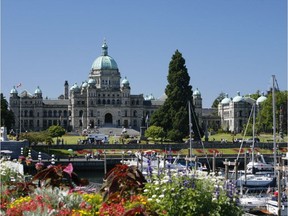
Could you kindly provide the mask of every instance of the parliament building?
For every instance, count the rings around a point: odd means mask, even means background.
[[[112,57],[108,55],[108,47],[105,41],[102,47],[102,54],[94,60],[87,81],[83,81],[80,85],[74,84],[70,87],[67,80],[65,81],[63,94],[56,99],[47,99],[43,98],[41,89],[38,86],[32,95],[26,89],[19,94],[15,86],[10,92],[10,109],[14,112],[15,118],[15,124],[14,128],[15,132],[34,131],[40,131],[48,128],[53,125],[60,125],[69,131],[78,131],[100,127],[120,127],[131,128],[139,131],[141,126],[145,126],[145,120],[160,106],[165,102],[165,96],[156,100],[152,95],[144,97],[143,94],[135,95],[131,94],[130,84],[127,78],[121,79],[121,75],[117,63]],[[196,110],[201,110],[202,104],[202,98],[200,102],[196,103],[201,106]]]
[[[39,131],[44,130],[53,125],[60,125],[68,131],[81,131],[89,129],[94,129],[98,127],[125,128],[131,128],[140,131],[140,128],[146,126],[146,119],[163,104],[166,98],[165,93],[161,98],[156,99],[151,95],[143,97],[143,94],[135,95],[131,94],[131,89],[130,84],[127,78],[121,79],[121,75],[117,63],[112,57],[108,55],[108,47],[105,41],[102,46],[102,54],[94,60],[87,80],[82,82],[81,85],[74,84],[70,87],[68,81],[64,81],[64,92],[56,99],[51,99],[43,98],[41,88],[37,87],[33,95],[26,90],[18,94],[17,88],[13,87],[10,93],[9,105],[15,116],[15,124],[13,129],[17,134],[26,131]],[[193,103],[197,117],[201,126],[207,134],[208,129],[212,129],[216,131],[220,128],[226,131],[237,133],[241,132],[248,119],[252,104],[247,102],[247,97],[240,96],[239,92],[234,98],[225,97],[219,104],[218,109],[206,108],[202,108],[202,98],[199,89],[193,90]],[[257,101],[257,107],[267,98],[263,95]]]

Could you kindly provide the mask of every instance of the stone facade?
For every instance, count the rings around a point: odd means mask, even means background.
[[[229,98],[228,95],[219,103],[218,108],[218,116],[220,117],[221,121],[221,128],[225,131],[235,133],[240,133],[246,129],[244,127],[248,122],[250,116],[250,120],[251,119],[250,123],[252,123],[252,117],[253,105],[255,105],[255,114],[260,111],[259,110],[261,103],[265,101],[267,99],[264,95],[260,96],[257,100],[255,100],[249,97],[245,97],[240,95],[240,92],[237,92],[237,95],[233,98]]]
[[[13,129],[17,133],[27,131],[40,131],[48,128],[52,125],[60,125],[69,131],[82,131],[85,129],[94,129],[98,127],[120,127],[131,128],[140,131],[140,128],[148,125],[145,122],[147,116],[149,116],[164,103],[166,96],[156,99],[151,95],[144,97],[143,94],[135,95],[131,94],[131,89],[130,84],[127,78],[122,79],[116,62],[112,57],[108,55],[108,47],[105,41],[102,47],[102,54],[95,59],[89,72],[87,81],[83,81],[80,85],[74,84],[69,88],[68,80],[64,82],[64,92],[56,99],[51,99],[43,98],[41,89],[38,86],[33,95],[26,90],[18,94],[17,87],[13,87],[10,93],[10,109],[14,112],[15,118],[15,125]],[[197,89],[193,91],[193,104],[195,108],[195,112],[199,120],[200,125],[204,128],[214,127],[219,125],[220,119],[213,110],[205,109],[205,113],[203,116],[202,99],[200,91]]]
[[[141,126],[145,126],[145,122],[146,116],[150,116],[165,101],[152,98],[144,98],[143,94],[135,95],[131,94],[130,82],[125,77],[121,82],[121,76],[116,61],[108,55],[108,45],[104,42],[102,49],[102,55],[95,59],[93,63],[88,77],[88,81],[84,81],[79,87],[76,83],[70,88],[67,80],[64,84],[64,94],[59,96],[57,100],[43,99],[42,92],[38,86],[33,95],[25,90],[18,95],[17,88],[13,88],[10,93],[10,109],[14,112],[15,118],[15,132],[34,131],[38,131],[49,128],[50,126],[59,124],[68,130],[77,131],[81,131],[85,129],[94,129],[98,127],[119,127],[132,128],[139,131]]]

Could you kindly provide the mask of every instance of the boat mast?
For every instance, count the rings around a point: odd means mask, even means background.
[[[273,110],[272,108],[273,120],[273,147],[274,153],[273,151],[274,155],[273,155],[274,157],[274,176],[276,176],[276,160],[277,162],[276,153],[276,117],[275,112],[276,114],[275,103],[275,75],[272,75],[272,80],[273,78],[272,85],[272,106]]]
[[[192,155],[192,129],[191,114],[191,106],[190,101],[189,99],[188,104],[189,120],[189,145],[190,143],[189,152],[189,156],[191,159]]]
[[[253,116],[252,131],[252,135],[253,139],[252,144],[252,169],[254,169],[254,162],[255,158],[254,158],[255,142],[255,121],[256,113],[255,113],[256,111],[255,106],[256,108],[256,104],[254,101],[253,106],[253,110],[252,108],[253,112]]]

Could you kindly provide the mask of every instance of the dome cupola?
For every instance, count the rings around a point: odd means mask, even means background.
[[[35,94],[42,94],[42,92],[40,88],[39,87],[38,85],[34,93]]]
[[[84,81],[81,86],[82,89],[84,89],[88,87],[88,85],[87,81]]]
[[[193,91],[193,96],[201,97],[201,93],[198,89],[197,87],[195,91]]]
[[[18,92],[15,87],[14,85],[10,92],[10,94],[18,94]]]
[[[96,81],[93,79],[91,77],[88,81],[88,85],[91,86],[95,86],[96,85]]]
[[[244,97],[240,96],[240,92],[238,91],[236,96],[233,98],[233,102],[236,103],[240,102],[244,99],[242,98]]]
[[[121,81],[122,86],[129,86],[130,84],[127,78],[125,77],[122,81],[122,83]]]
[[[264,92],[262,92],[262,94],[256,101],[257,106],[258,105],[262,103],[266,100],[268,99],[266,98],[268,97],[264,96]]]
[[[104,42],[102,46],[102,55],[95,59],[95,60],[92,65],[92,70],[118,70],[118,67],[116,62],[112,57],[108,55],[108,47],[105,41]]]
[[[222,98],[221,104],[228,104],[232,101],[231,100],[228,96],[228,94],[226,94],[226,96],[223,100]]]

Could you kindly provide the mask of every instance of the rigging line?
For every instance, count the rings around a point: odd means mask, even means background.
[[[245,135],[246,137],[246,133],[248,129],[249,123],[254,111],[254,107],[255,105],[254,103],[251,109],[251,110],[247,123],[242,139],[239,149],[236,160],[238,161],[241,153],[241,150],[243,146],[244,140]],[[231,176],[232,179],[234,175],[234,171]],[[235,166],[237,166],[236,164]],[[253,138],[254,140],[254,137]],[[253,150],[254,152],[254,149]],[[246,155],[246,152],[245,153]]]
[[[205,155],[205,158],[207,162],[209,169],[210,171],[211,169],[211,168],[208,157],[207,152],[205,150],[204,143],[202,141],[201,136],[200,138],[200,142],[202,146],[202,149]],[[200,136],[199,122],[197,120],[195,114],[195,112],[193,112],[192,107],[191,105],[191,112],[195,121],[196,126],[197,130],[197,131],[199,135]]]
[[[240,145],[236,160],[238,161],[240,156],[242,147],[243,147],[244,139],[246,135],[246,131],[247,132],[250,120],[253,114],[255,104],[253,104],[253,105],[250,112],[246,127],[242,138],[241,145]],[[234,173],[234,171],[231,176],[233,179]],[[237,166],[236,164],[235,166]],[[254,152],[254,149],[253,150]]]
[[[254,103],[251,109],[249,117],[247,123],[244,133],[242,139],[238,154],[236,159],[238,160],[240,156],[241,150],[243,146],[245,135],[246,137],[246,132],[247,132],[250,120],[253,114],[254,106],[255,106]]]

